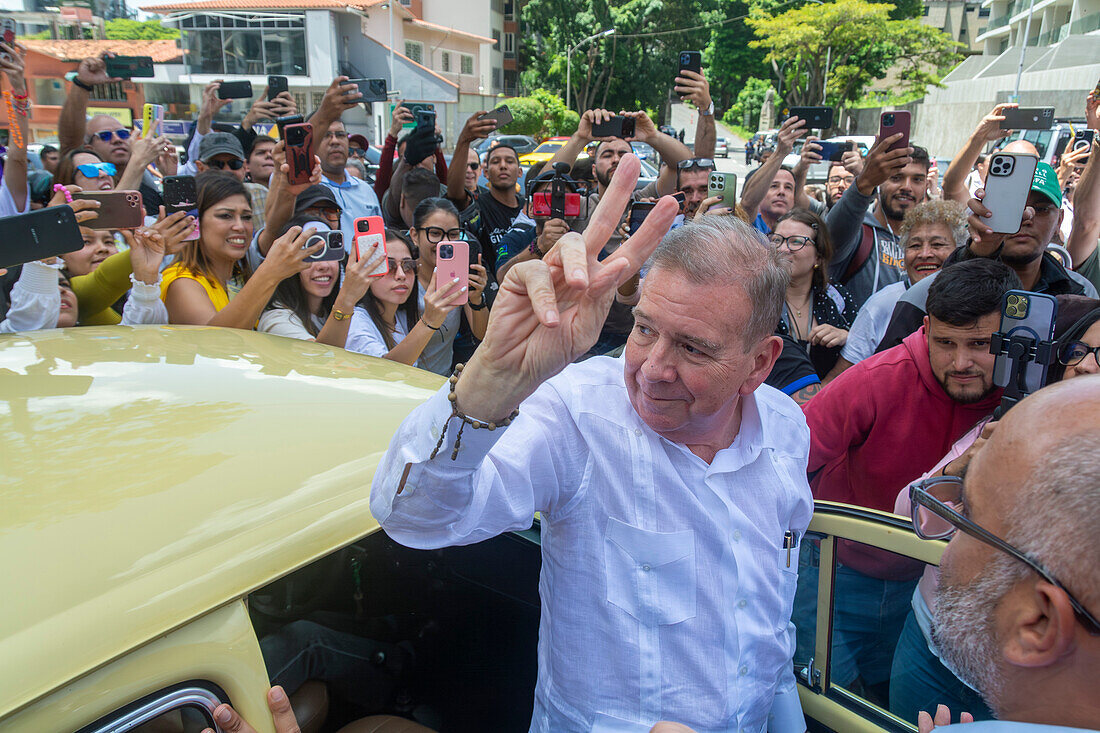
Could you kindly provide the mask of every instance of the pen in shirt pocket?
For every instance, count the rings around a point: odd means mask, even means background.
[[[783,547],[786,551],[786,564],[787,568],[791,568],[791,557],[792,551],[798,544],[799,534],[795,531],[789,530],[784,533],[783,540]]]

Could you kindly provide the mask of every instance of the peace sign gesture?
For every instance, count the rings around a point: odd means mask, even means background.
[[[615,174],[583,234],[569,233],[563,236],[542,260],[529,260],[513,266],[506,275],[491,312],[486,335],[455,387],[459,409],[486,421],[503,419],[541,384],[595,344],[619,285],[639,270],[669,228],[679,208],[672,196],[661,199],[638,231],[602,263],[597,257],[617,227],[638,178],[640,163],[634,155],[622,158]]]

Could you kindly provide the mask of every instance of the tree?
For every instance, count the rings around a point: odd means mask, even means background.
[[[720,0],[719,5],[722,20],[730,21],[712,28],[709,42],[704,51],[705,68],[713,71],[707,75],[715,105],[720,110],[728,110],[751,77],[768,77],[771,68],[763,62],[767,52],[749,45],[756,37],[742,17],[750,12],[750,4],[744,0]],[[739,114],[737,124],[743,124]]]
[[[735,102],[728,110],[723,119],[727,124],[743,126],[747,129],[752,130],[758,129],[761,110],[768,90],[773,88],[771,83],[765,80],[749,76],[737,97]]]
[[[158,20],[140,21],[121,18],[107,21],[104,26],[106,38],[112,40],[166,40],[180,38],[178,29],[163,27]]]
[[[938,72],[957,62],[959,44],[941,31],[911,19],[891,20],[894,5],[863,0],[836,0],[823,5],[809,4],[775,15],[757,11],[747,20],[757,37],[750,45],[767,51],[765,61],[771,64],[778,78],[783,99],[790,105],[813,105],[827,103],[842,107],[860,97],[872,81],[884,78],[891,69],[895,69],[900,83],[899,93],[922,91],[929,85],[938,85]]]

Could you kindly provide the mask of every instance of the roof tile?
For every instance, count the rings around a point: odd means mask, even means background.
[[[77,61],[90,56],[97,56],[105,51],[121,55],[151,56],[156,63],[163,63],[181,58],[183,53],[175,40],[38,40],[21,38],[20,42],[29,50],[38,52],[65,61]]]

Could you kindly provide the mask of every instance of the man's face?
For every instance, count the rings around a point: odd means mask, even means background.
[[[620,161],[624,155],[632,152],[630,145],[621,139],[614,139],[600,143],[596,149],[596,157],[593,166],[594,174],[600,186],[604,187],[608,186]]]
[[[1020,267],[1040,258],[1048,245],[1052,241],[1062,222],[1063,214],[1061,207],[1042,194],[1034,191],[1028,194],[1027,205],[1035,210],[1035,214],[1033,218],[1023,223],[1017,233],[1005,238],[1001,259],[1011,267]]]
[[[760,211],[766,216],[777,219],[788,212],[793,207],[795,183],[792,172],[780,169],[773,180],[760,206]]]
[[[125,131],[125,127],[115,119],[104,117],[98,117],[88,122],[87,134],[90,139],[90,148],[98,154],[103,161],[113,163],[121,169],[130,159],[130,139],[123,140],[117,136],[117,131]],[[100,133],[112,132],[108,141],[101,140]]]
[[[46,153],[41,156],[41,160],[43,164],[44,169],[51,173],[55,173],[59,160],[59,153],[55,151]]]
[[[209,170],[218,171],[229,174],[243,182],[245,177],[245,166],[239,157],[230,153],[219,153],[209,158],[205,161],[197,161],[196,168],[200,173]],[[231,166],[238,165],[236,169]]]
[[[955,248],[955,241],[949,225],[940,223],[915,225],[910,231],[904,254],[905,268],[911,283],[915,283],[940,269],[945,260]]]
[[[326,172],[343,172],[347,162],[349,149],[348,134],[342,122],[337,120],[331,126],[322,139],[318,149],[323,168]]]
[[[475,150],[471,149],[468,152],[467,167],[465,173],[465,188],[472,191],[476,189],[478,178],[481,172],[480,156]]]
[[[689,445],[703,443],[726,430],[739,415],[740,397],[754,391],[768,374],[780,349],[771,343],[772,337],[764,338],[746,352],[742,337],[752,310],[748,295],[738,286],[700,285],[679,272],[659,268],[651,270],[643,282],[639,303],[635,310],[636,321],[625,348],[625,376],[630,402],[643,421],[664,438]]]
[[[499,146],[489,153],[486,168],[486,177],[491,187],[499,191],[503,191],[514,188],[520,173],[520,167],[515,151],[510,148]]]
[[[690,220],[694,216],[703,200],[707,197],[710,169],[698,168],[680,171],[678,190],[685,194],[685,204],[684,211],[686,218]]]
[[[992,379],[995,357],[989,351],[992,333],[999,327],[1000,313],[994,312],[981,317],[974,324],[964,327],[954,326],[930,316],[925,317],[930,362],[933,373],[949,397],[960,404],[971,404],[982,400],[994,390]]]
[[[928,181],[927,177],[928,169],[923,163],[912,162],[882,183],[879,188],[879,200],[886,216],[890,220],[899,221],[903,219],[906,211],[924,200],[927,192]]]
[[[1067,196],[1071,201],[1078,182],[1084,170],[1086,164],[1079,163],[1075,163],[1070,171],[1065,188]]]
[[[843,194],[854,182],[854,175],[841,165],[834,165],[830,168],[826,184],[827,202],[831,207],[841,198]]]
[[[275,143],[266,141],[255,144],[247,162],[247,170],[251,177],[252,181],[267,185],[274,170],[274,160],[272,154]]]

